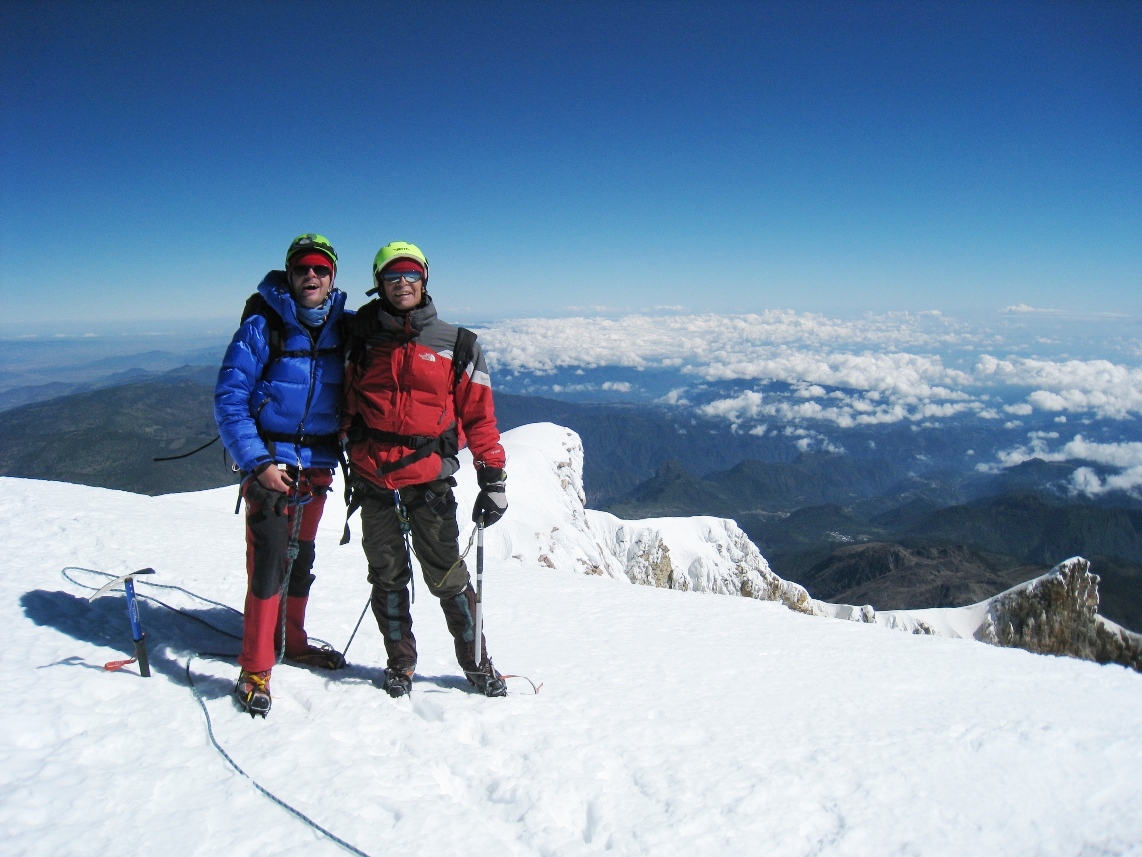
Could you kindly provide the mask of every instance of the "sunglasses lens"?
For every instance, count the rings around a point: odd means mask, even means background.
[[[422,279],[422,275],[418,272],[386,272],[382,274],[382,278],[385,283],[394,284],[398,282],[402,279],[411,284],[415,284]]]
[[[315,266],[294,266],[293,271],[304,276],[311,270],[314,274],[320,278],[328,277],[332,274],[332,270],[329,266],[317,265]]]

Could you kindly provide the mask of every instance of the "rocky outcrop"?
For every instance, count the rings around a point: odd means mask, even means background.
[[[1112,662],[1142,670],[1142,635],[1131,633],[1097,615],[1099,577],[1090,571],[1090,563],[1084,558],[1076,557],[1059,564],[1047,574],[1005,592],[989,600],[986,619],[976,634],[976,639],[996,645],[1021,648],[1038,653],[1071,656],[1104,663]]]
[[[593,531],[603,539],[602,548],[620,564],[626,576],[634,583],[684,591],[706,592],[782,602],[793,611],[816,614],[814,603],[804,588],[778,577],[746,534],[732,520],[708,517],[647,519],[642,521],[622,521],[607,513],[588,511]]]
[[[486,550],[492,557],[529,567],[572,571],[679,591],[704,592],[776,601],[800,613],[875,624],[910,633],[965,638],[1047,654],[1065,655],[1142,670],[1142,638],[1097,615],[1099,580],[1086,560],[1075,556],[1044,575],[969,606],[879,612],[869,605],[857,606],[813,600],[804,587],[779,578],[756,547],[733,520],[713,517],[690,517],[623,520],[608,513],[586,509],[582,483],[583,447],[577,433],[553,424],[533,424],[504,433],[514,492],[523,488],[525,501],[512,505],[512,512],[486,535]],[[461,468],[460,505],[465,509],[475,497],[474,479],[465,478],[470,468]],[[935,564],[943,557],[926,557]]]
[[[485,535],[488,556],[527,565],[615,578],[638,584],[686,591],[705,592],[779,601],[802,613],[820,612],[804,588],[777,577],[750,538],[731,520],[712,517],[660,518],[627,522],[608,513],[585,509],[582,475],[584,452],[578,434],[554,424],[531,424],[505,433],[502,439],[509,455],[510,497],[522,487],[527,501],[512,504],[510,513]],[[460,506],[466,508],[475,494],[467,478],[468,467],[461,467]]]
[[[1101,663],[1115,663],[1127,666],[1142,673],[1142,635],[1129,631],[1098,615],[1095,630],[1096,642],[1093,659]]]
[[[818,612],[838,618],[873,623],[910,633],[969,638],[994,645],[1020,648],[1036,653],[1068,656],[1104,663],[1116,663],[1142,672],[1142,635],[1131,632],[1097,614],[1099,577],[1090,571],[1090,563],[1082,557],[1074,557],[1055,566],[1050,572],[976,604],[957,608],[876,612],[871,606],[857,607],[815,602]]]

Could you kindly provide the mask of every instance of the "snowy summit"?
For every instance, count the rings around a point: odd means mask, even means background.
[[[734,522],[713,518],[626,521],[582,508],[582,444],[567,429],[543,424],[507,432],[510,511],[486,536],[485,618],[501,671],[530,678],[510,680],[507,699],[488,699],[468,691],[433,598],[419,597],[413,609],[422,654],[411,697],[394,701],[377,688],[385,651],[368,614],[339,672],[276,666],[273,712],[263,721],[237,711],[232,698],[240,607],[245,589],[242,518],[234,516],[235,489],[152,497],[58,483],[3,478],[0,594],[7,644],[2,670],[5,727],[0,748],[0,851],[6,854],[539,854],[1142,855],[1142,674],[1120,667],[972,641],[991,616],[994,642],[1004,642],[1003,607],[1050,580],[958,614],[872,614],[812,601],[801,587],[779,579]],[[320,531],[309,631],[342,648],[369,597],[356,521],[352,544],[338,546],[342,521],[331,504]],[[135,665],[107,673],[102,664],[131,656],[132,644],[122,590],[87,601],[111,577],[146,567],[157,572],[136,582],[141,601],[153,676],[142,679]],[[457,491],[460,509],[470,507],[477,488],[467,462]],[[1058,572],[1081,589],[1086,569],[1076,560]],[[238,773],[211,742],[204,709],[218,745],[247,776]]]

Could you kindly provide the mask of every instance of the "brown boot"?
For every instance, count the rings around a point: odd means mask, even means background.
[[[295,663],[331,670],[339,669],[345,666],[345,660],[342,654],[328,646],[313,646],[307,644],[305,648],[300,651],[291,653],[287,650],[286,659]]]

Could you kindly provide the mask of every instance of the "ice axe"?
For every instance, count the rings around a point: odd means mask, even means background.
[[[150,672],[144,633],[141,625],[134,585],[134,576],[155,574],[154,568],[144,568],[111,580],[88,598],[89,602],[94,600],[120,583],[124,585],[126,596],[128,618],[134,643],[134,657],[127,659],[109,662],[103,666],[105,670],[115,671],[131,663],[138,661],[141,677],[150,677]]]

